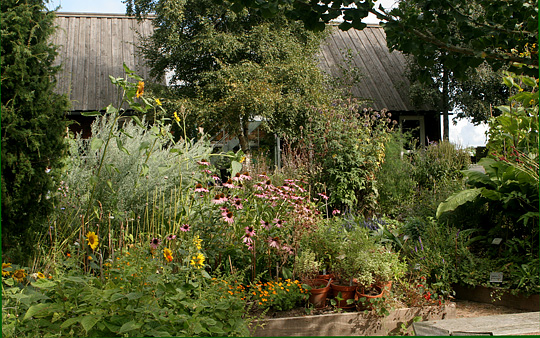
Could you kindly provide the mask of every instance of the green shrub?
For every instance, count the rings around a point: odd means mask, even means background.
[[[368,109],[360,112],[359,104],[354,100],[335,101],[331,106],[324,109],[318,109],[319,114],[315,114],[306,129],[305,142],[313,150],[311,165],[320,169],[314,180],[323,184],[325,189],[320,189],[330,197],[329,203],[332,208],[341,209],[349,208],[367,214],[372,213],[377,196],[376,183],[376,175],[379,170],[384,158],[384,145],[387,140],[392,115],[384,111],[378,112]]]
[[[32,256],[36,236],[47,231],[46,218],[52,211],[52,201],[48,193],[55,190],[54,180],[60,173],[61,162],[66,153],[66,145],[64,140],[67,124],[63,114],[68,110],[69,104],[68,98],[55,93],[54,88],[56,83],[55,76],[60,67],[53,65],[56,54],[56,47],[49,42],[55,30],[54,13],[46,9],[45,2],[40,0],[24,1],[6,0],[1,3],[1,96],[1,130],[2,134],[1,149],[1,181],[2,247],[3,257],[13,262],[25,263]]]
[[[379,193],[378,202],[378,212],[394,218],[403,219],[404,213],[414,200],[413,196],[417,185],[414,175],[415,168],[410,160],[409,154],[406,153],[407,136],[398,131],[394,131],[390,135],[389,139],[385,146],[385,157],[380,171],[377,176],[377,188]]]
[[[154,336],[248,336],[248,320],[245,316],[246,310],[245,294],[235,280],[235,276],[211,278],[204,269],[190,263],[191,255],[182,255],[182,250],[169,243],[174,259],[170,262],[163,257],[162,247],[153,252],[148,246],[135,246],[117,253],[115,258],[95,267],[97,271],[102,270],[103,274],[99,276],[83,271],[79,264],[85,259],[85,254],[73,252],[70,257],[60,261],[61,265],[48,279],[28,275],[21,283],[3,275],[3,302],[2,333],[4,337],[73,336],[87,337]]]

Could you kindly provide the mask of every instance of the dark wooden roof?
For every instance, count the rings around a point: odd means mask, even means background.
[[[124,63],[143,78],[149,78],[148,70],[144,65],[142,57],[138,55],[136,47],[138,37],[137,32],[146,37],[152,33],[153,28],[150,20],[139,22],[134,18],[121,15],[111,14],[56,13],[56,23],[59,27],[52,41],[58,48],[57,64],[62,64],[62,70],[58,75],[57,92],[68,94],[72,102],[72,111],[89,111],[102,110],[111,103],[118,105],[118,90],[110,83],[109,75],[119,77],[126,76],[122,64]]]
[[[352,66],[356,66],[359,70],[361,75],[360,83],[351,90],[354,97],[371,100],[370,106],[377,110],[385,108],[391,111],[430,111],[428,107],[414,107],[409,100],[409,82],[405,75],[406,65],[406,60],[404,55],[397,51],[390,52],[387,47],[384,29],[377,25],[369,25],[362,30],[351,29],[347,31],[341,31],[336,27],[332,27],[332,33],[323,43],[321,47],[320,64],[321,69],[334,77],[339,77],[343,75],[339,68],[340,64],[344,66],[344,57],[349,49],[352,56]]]
[[[52,41],[58,48],[57,64],[62,64],[62,69],[58,76],[57,91],[68,94],[72,102],[71,112],[102,110],[111,103],[117,105],[118,91],[110,82],[109,75],[116,77],[124,76],[123,62],[143,78],[150,79],[149,70],[144,64],[143,59],[137,51],[138,33],[145,37],[149,36],[153,30],[151,18],[138,22],[136,18],[115,14],[57,13],[56,23],[59,27]],[[418,109],[412,106],[408,99],[408,89],[409,83],[404,74],[406,62],[404,56],[396,51],[390,53],[387,47],[383,28],[377,25],[370,25],[361,31],[352,29],[345,32],[333,27],[332,33],[321,46],[321,69],[332,76],[340,76],[338,65],[343,63],[345,53],[350,49],[353,56],[354,65],[358,67],[362,75],[361,83],[352,90],[355,97],[372,100],[371,105],[376,110],[386,108],[392,111],[426,111],[430,109]]]

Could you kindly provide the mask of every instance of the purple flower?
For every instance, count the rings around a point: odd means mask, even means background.
[[[167,236],[167,240],[170,240],[168,241],[176,239],[176,235],[172,234],[171,234]]]
[[[161,244],[161,240],[158,238],[153,238],[150,243],[150,245],[153,249],[157,249],[157,247]]]
[[[186,232],[190,231],[190,225],[186,224],[183,224],[180,229],[181,231]]]

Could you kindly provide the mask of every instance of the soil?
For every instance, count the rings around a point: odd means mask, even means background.
[[[519,313],[528,312],[527,310],[516,309],[511,307],[499,306],[487,303],[482,303],[470,301],[462,300],[455,300],[456,308],[456,317],[458,318],[475,317],[497,315],[504,314]]]

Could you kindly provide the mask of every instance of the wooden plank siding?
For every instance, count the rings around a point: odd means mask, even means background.
[[[51,42],[58,46],[58,55],[54,63],[63,67],[57,76],[57,92],[67,94],[72,102],[71,112],[78,112],[104,110],[109,104],[118,105],[119,91],[110,82],[109,75],[116,77],[125,77],[123,66],[124,61],[130,69],[134,70],[143,78],[148,79],[149,71],[137,49],[139,42],[139,35],[145,37],[149,36],[153,30],[150,18],[139,22],[134,18],[116,14],[68,13],[56,13],[56,24],[58,28]]]
[[[383,28],[377,25],[369,25],[362,30],[351,29],[343,32],[336,27],[331,27],[332,31],[328,38],[322,44],[319,56],[320,68],[332,77],[341,76],[339,65],[344,65],[344,56],[350,48],[353,57],[351,66],[359,68],[361,76],[360,83],[352,90],[353,96],[362,99],[368,99],[368,105],[377,110],[385,108],[391,111],[417,113],[434,111],[429,107],[414,107],[409,100],[409,82],[405,75],[406,65],[406,57],[398,51],[389,52],[386,42],[386,37]]]
[[[62,64],[62,70],[58,75],[57,91],[68,94],[72,102],[72,112],[102,110],[111,103],[118,105],[118,90],[110,83],[109,76],[124,77],[123,62],[143,78],[149,80],[150,71],[138,49],[140,39],[150,36],[154,30],[151,18],[139,22],[135,18],[122,15],[110,14],[57,13],[56,22],[59,28],[52,41],[60,47],[56,64]],[[344,62],[346,53],[350,49],[352,53],[352,65],[358,68],[362,76],[359,84],[352,88],[353,96],[367,100],[369,106],[377,110],[385,108],[394,112],[434,112],[428,107],[415,107],[410,103],[408,89],[409,83],[405,75],[406,57],[397,51],[389,52],[383,28],[377,25],[368,25],[365,29],[344,31],[331,26],[331,35],[322,43],[319,55],[319,68],[335,79],[341,76],[339,65],[347,66]]]

